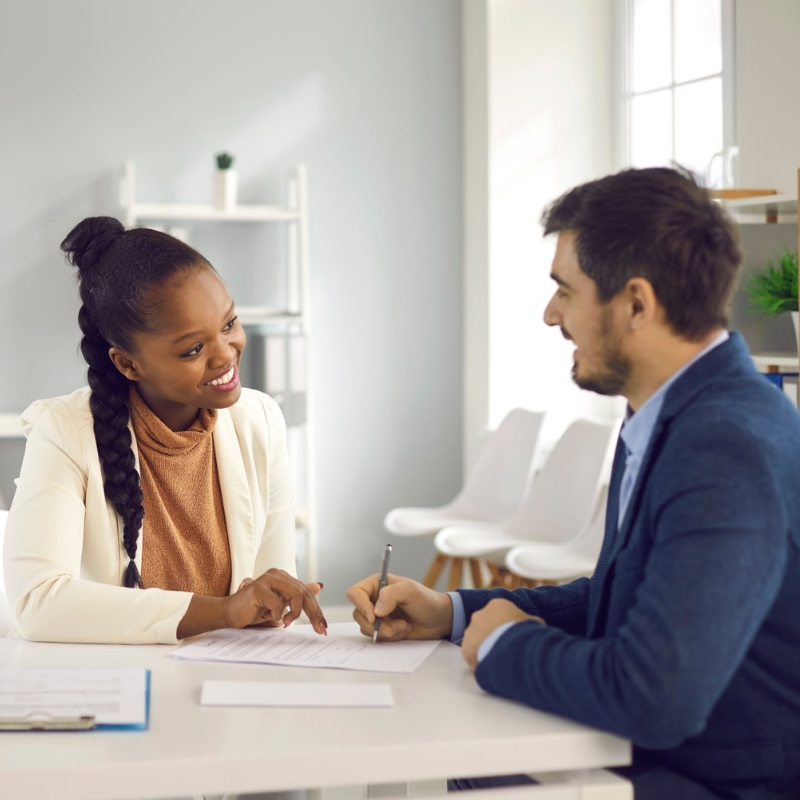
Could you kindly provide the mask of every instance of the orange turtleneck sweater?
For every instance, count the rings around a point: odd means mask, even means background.
[[[212,435],[217,416],[217,410],[202,409],[194,423],[186,431],[171,431],[147,406],[133,385],[130,394],[130,412],[138,449],[144,512],[143,522],[141,576],[145,587],[187,591],[199,594],[221,597],[229,595],[231,576],[230,549]]]

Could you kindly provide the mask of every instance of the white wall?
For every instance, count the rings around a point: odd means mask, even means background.
[[[488,429],[489,409],[489,217],[490,202],[489,179],[490,150],[489,69],[489,9],[487,0],[462,0],[462,66],[464,179],[463,183],[464,231],[464,403],[463,407],[464,473],[468,474],[480,452]]]
[[[225,148],[236,154],[243,202],[280,202],[285,171],[300,160],[308,165],[310,186],[310,243],[314,318],[313,373],[317,427],[320,567],[327,602],[341,602],[347,584],[378,568],[384,538],[382,516],[395,505],[446,501],[459,488],[461,467],[462,293],[460,10],[458,0],[293,0],[139,0],[135,4],[115,0],[34,0],[5,5],[0,34],[0,149],[6,155],[0,192],[0,329],[3,341],[0,411],[18,411],[35,398],[65,393],[83,384],[85,367],[78,354],[77,293],[57,245],[83,216],[117,212],[117,175],[125,159],[137,162],[140,195],[146,200],[209,202],[213,154]],[[195,225],[192,240],[226,276],[233,291],[247,304],[252,283],[241,274],[281,249],[280,241],[254,226],[227,228]],[[429,557],[429,543],[395,547],[394,569],[420,575]],[[0,478],[18,468],[19,450],[4,445],[0,450]]]
[[[554,241],[542,241],[539,219],[545,205],[571,187],[615,170],[614,126],[616,121],[614,0],[466,0],[476,20],[485,19],[487,97],[484,112],[488,125],[488,176],[485,189],[465,181],[467,210],[478,210],[482,201],[487,203],[486,224],[489,244],[482,274],[473,266],[465,275],[465,297],[474,301],[466,308],[467,321],[487,315],[482,342],[468,329],[465,339],[465,372],[485,373],[465,386],[465,409],[474,408],[465,425],[465,452],[470,460],[478,448],[481,423],[493,428],[513,405],[547,410],[544,439],[552,441],[578,416],[610,416],[619,412],[620,404],[576,388],[570,379],[572,345],[542,322],[542,314],[555,286],[549,278]],[[465,174],[480,173],[482,154],[466,150]],[[480,64],[482,43],[474,34],[463,46]],[[465,99],[465,123],[477,130],[483,121],[469,114],[469,101]],[[489,388],[485,400],[474,392],[481,382]],[[474,235],[468,220],[465,236]],[[486,285],[481,306],[481,280]]]
[[[783,192],[795,192],[797,188],[797,170],[800,166],[800,62],[800,2],[796,0],[737,0],[736,7],[737,114],[738,142],[740,149],[740,183],[742,187],[773,188]]]

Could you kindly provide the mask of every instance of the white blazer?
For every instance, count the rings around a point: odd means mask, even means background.
[[[33,403],[21,417],[27,441],[23,463],[8,520],[4,551],[4,572],[9,605],[16,627],[8,634],[41,641],[120,643],[176,643],[176,630],[189,605],[192,593],[157,589],[127,589],[121,585],[129,559],[122,545],[122,520],[105,497],[89,402],[90,390],[86,387],[69,395]],[[245,577],[255,577],[275,566],[295,575],[294,502],[283,417],[276,403],[263,393],[245,388],[235,406],[218,412],[213,438],[230,546],[233,592]],[[140,529],[135,561],[141,570],[142,533]],[[134,437],[133,446],[138,470],[138,454]]]

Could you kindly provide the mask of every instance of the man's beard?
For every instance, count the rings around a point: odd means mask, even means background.
[[[578,364],[574,362],[572,368],[572,380],[581,388],[606,396],[615,396],[621,394],[623,388],[627,385],[632,369],[630,361],[622,352],[619,343],[619,337],[611,333],[611,312],[609,308],[601,315],[600,326],[600,337],[603,348],[603,363],[600,371],[594,374],[578,377],[577,372]]]

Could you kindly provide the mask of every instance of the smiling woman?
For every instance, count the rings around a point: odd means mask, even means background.
[[[180,241],[150,229],[125,230],[115,218],[99,217],[83,220],[61,244],[78,273],[82,305],[79,316],[89,386],[68,396],[35,402],[22,414],[27,448],[9,519],[4,556],[8,599],[19,633],[31,640],[142,643],[167,642],[222,627],[283,626],[305,611],[319,634],[327,627],[315,597],[321,585],[300,583],[294,576],[294,506],[282,416],[276,404],[265,394],[240,387],[239,364],[247,340],[224,282],[204,257]]]

